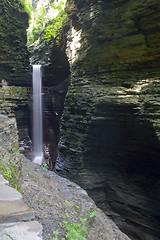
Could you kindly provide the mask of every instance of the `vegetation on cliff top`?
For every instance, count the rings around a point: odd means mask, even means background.
[[[64,9],[66,0],[56,1],[46,0],[44,1],[40,0],[37,2],[35,7],[33,7],[33,0],[20,0],[29,16],[29,27],[27,31],[28,43],[29,45],[38,43],[41,37],[45,40],[47,44],[55,42],[54,43],[59,46],[60,36],[60,35],[63,25],[68,21],[67,14]]]
[[[28,12],[29,18],[31,18],[32,8],[32,0],[20,0],[21,4],[23,5],[26,12],[27,14]]]

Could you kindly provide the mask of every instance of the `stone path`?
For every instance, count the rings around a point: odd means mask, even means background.
[[[43,240],[63,239],[67,239],[67,236],[71,236],[70,234],[78,234],[80,240],[84,237],[88,240],[131,240],[127,236],[120,231],[113,221],[112,221],[97,207],[93,201],[88,195],[86,191],[76,184],[58,175],[54,172],[48,171],[40,165],[36,164],[25,158],[22,158],[22,178],[23,180],[21,186],[24,202],[29,206],[31,206],[35,213],[37,219],[42,223],[43,227]],[[66,229],[64,226],[64,221],[70,225],[68,226],[75,226],[74,223],[78,224],[79,226],[77,230],[71,227],[71,231]],[[85,228],[86,234],[84,234],[84,226]],[[81,231],[81,236],[79,236],[79,231]],[[74,235],[73,238],[78,239]]]
[[[38,222],[34,220],[35,216],[33,210],[28,208],[28,206],[24,203],[22,199],[22,195],[19,192],[12,188],[8,186],[8,181],[4,180],[4,179],[0,174],[0,240],[42,240],[42,225]]]

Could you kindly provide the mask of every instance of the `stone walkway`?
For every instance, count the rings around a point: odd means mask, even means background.
[[[28,208],[28,206],[24,203],[22,199],[22,195],[19,192],[12,188],[8,186],[8,181],[4,180],[4,179],[0,174],[0,240],[33,240],[42,240],[42,225],[38,222],[34,220],[35,216],[33,210]]]

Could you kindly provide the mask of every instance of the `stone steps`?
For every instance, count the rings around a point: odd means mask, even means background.
[[[34,220],[35,216],[33,210],[28,208],[28,206],[24,203],[22,199],[22,195],[16,190],[8,186],[8,182],[0,175],[0,240],[33,240],[42,240],[42,225],[38,222]]]

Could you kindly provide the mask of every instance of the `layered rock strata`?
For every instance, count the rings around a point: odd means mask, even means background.
[[[81,51],[77,52],[78,56],[78,62],[79,70],[87,73],[111,71],[138,69],[155,67],[159,67],[160,48],[159,41],[159,11],[160,5],[158,0],[136,1],[119,0],[119,1],[114,0],[108,1],[76,0],[69,4],[66,10],[72,20],[73,18],[72,24],[75,29],[81,31],[79,44]],[[72,38],[70,36],[70,40],[73,44]]]
[[[26,85],[26,86],[31,84],[31,78],[29,64],[29,55],[26,44],[27,42],[26,34],[26,30],[28,26],[28,16],[25,12],[24,9],[18,0],[11,1],[11,0],[1,1],[0,6],[0,43],[1,41],[0,50],[0,81],[6,81],[10,85]]]
[[[25,88],[13,86],[6,86],[1,88],[0,89],[0,113],[6,115],[10,117],[15,117],[15,113],[19,106],[19,105],[24,106],[28,104],[29,102],[29,97],[27,94],[27,89]]]
[[[160,146],[159,142],[160,132],[160,109],[159,100],[160,85],[158,68],[160,55],[159,34],[160,17],[159,12],[160,5],[158,1],[94,1],[75,1],[67,5],[66,9],[72,20],[72,25],[68,33],[67,54],[71,69],[71,85],[67,95],[62,122],[62,135],[60,149],[62,156],[57,162],[57,171],[63,170],[66,175],[86,189],[97,203],[108,215],[112,217],[122,230],[132,238],[146,240],[151,239],[158,240],[160,236],[158,225],[160,209],[158,204],[160,196],[158,190],[160,174]]]

